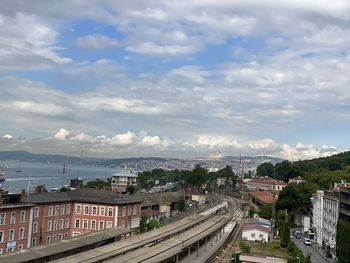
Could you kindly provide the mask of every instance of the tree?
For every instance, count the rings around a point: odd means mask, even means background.
[[[133,194],[137,191],[137,187],[133,185],[129,185],[126,187],[126,191],[130,194],[132,195]]]
[[[147,219],[145,217],[141,217],[140,223],[139,230],[140,233],[144,233],[147,232],[148,229],[147,224]]]
[[[192,171],[190,175],[187,179],[188,184],[198,189],[204,185],[208,180],[208,173],[207,169],[200,167],[200,165],[196,165],[194,169]]]
[[[100,189],[107,189],[108,187],[108,182],[105,181],[100,179],[95,179],[97,180],[87,182],[86,186],[89,188]]]
[[[245,254],[249,254],[251,250],[251,246],[250,246],[247,244],[243,242],[240,242],[240,248],[242,253]]]
[[[307,255],[303,261],[303,263],[311,263],[311,257],[309,254],[308,257]]]
[[[148,231],[152,230],[156,228],[159,228],[160,227],[160,223],[155,219],[151,219],[147,225]]]
[[[34,188],[36,193],[40,193],[47,192],[46,186],[44,185],[38,185]]]
[[[267,205],[263,205],[260,209],[258,213],[260,217],[267,219],[271,219],[272,217],[272,205],[270,204],[265,204]]]
[[[178,206],[178,210],[184,212],[182,211],[186,211],[185,210],[186,205],[184,200],[182,198],[180,201],[179,199]]]
[[[282,247],[286,248],[288,245],[290,241],[290,231],[289,222],[283,222],[281,231],[280,232],[280,239],[281,247]]]
[[[273,177],[274,169],[274,167],[272,163],[270,162],[266,162],[259,165],[256,170],[258,176],[264,176]]]

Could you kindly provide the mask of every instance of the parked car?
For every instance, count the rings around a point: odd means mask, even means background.
[[[297,230],[296,231],[295,229],[294,234],[299,240],[301,237],[301,232]]]
[[[304,244],[307,246],[311,246],[311,240],[307,238],[304,239]]]

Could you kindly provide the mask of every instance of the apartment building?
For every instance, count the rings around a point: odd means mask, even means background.
[[[31,246],[32,238],[32,233],[31,229],[33,220],[33,204],[26,204],[21,202],[21,194],[10,194],[0,189],[0,254],[11,252],[17,250],[21,250]]]
[[[118,173],[112,174],[111,184],[112,188],[112,191],[120,193],[126,193],[127,191],[127,186],[131,185],[133,186],[137,186],[137,174],[135,174],[127,170],[127,168],[125,168],[125,170]]]
[[[141,203],[143,200],[134,196],[128,196],[120,197],[111,191],[82,188],[82,189],[66,192],[37,193],[24,197],[19,194],[3,194],[1,198],[2,202],[0,205],[0,253],[5,253],[26,248],[47,244],[70,237],[80,235],[107,228],[122,226],[131,230],[139,227],[141,215]]]
[[[336,240],[337,224],[339,212],[339,190],[328,190],[324,191],[323,202],[323,222],[322,227],[323,225],[322,233],[323,239],[323,243],[326,249],[333,258],[336,257]]]
[[[323,205],[324,191],[320,190],[319,190],[314,193],[312,199],[311,197],[312,209],[312,218],[311,227],[313,230],[315,234],[316,241],[318,245],[322,246],[323,238]]]
[[[283,190],[283,188],[287,186],[287,183],[272,178],[264,177],[262,178],[253,178],[249,181],[246,184],[247,189],[253,191],[257,191],[262,190],[266,191],[268,190],[279,191]]]

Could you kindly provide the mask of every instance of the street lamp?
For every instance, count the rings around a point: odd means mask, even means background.
[[[297,258],[299,263],[300,263],[300,257],[295,257]]]

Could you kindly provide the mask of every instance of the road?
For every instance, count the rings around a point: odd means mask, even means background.
[[[333,263],[334,261],[330,259],[325,258],[321,251],[318,251],[319,249],[316,244],[313,243],[311,246],[305,246],[303,242],[303,236],[301,239],[297,239],[293,234],[293,241],[306,257],[309,253],[310,254],[312,263]]]

